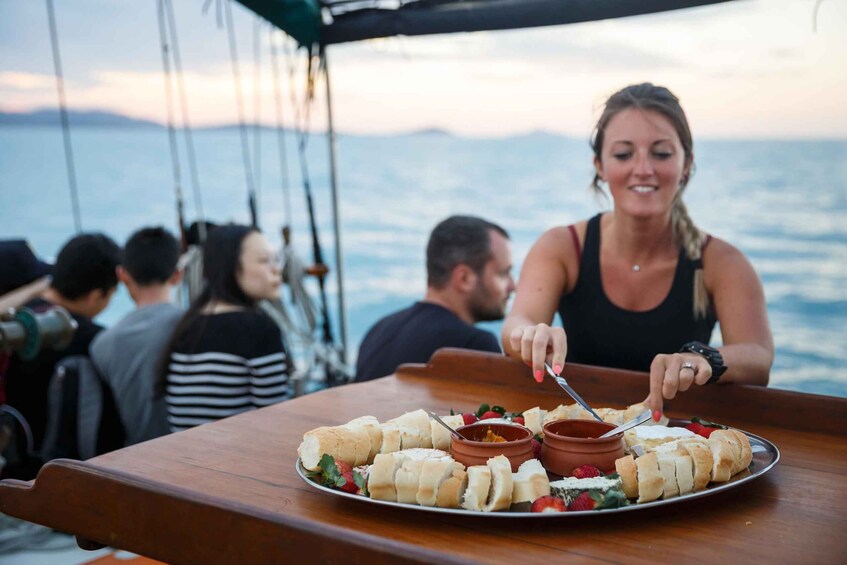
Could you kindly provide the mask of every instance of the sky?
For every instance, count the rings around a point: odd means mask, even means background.
[[[624,85],[647,81],[667,86],[679,96],[697,137],[728,138],[847,138],[847,0],[742,0],[728,3],[623,19],[523,30],[386,39],[332,46],[328,49],[334,124],[340,132],[370,134],[437,128],[468,136],[504,136],[540,130],[587,138],[606,98]],[[67,0],[54,3],[69,107],[82,110],[101,109],[164,123],[167,113],[155,1]],[[190,120],[196,126],[236,122],[238,115],[226,30],[218,25],[214,5],[204,14],[205,0],[174,0]],[[0,0],[0,111],[19,112],[58,106],[45,2],[33,0]],[[301,99],[305,59],[282,34],[256,22],[256,17],[238,4],[232,5],[247,118],[275,124],[270,42],[291,54],[283,59],[283,112],[287,119],[294,114],[290,93]],[[320,84],[309,122],[316,130],[326,127],[324,86]],[[254,60],[255,29],[259,29],[260,60]]]

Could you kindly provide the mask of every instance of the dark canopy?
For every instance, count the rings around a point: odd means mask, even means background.
[[[302,46],[325,45],[400,35],[408,36],[460,32],[513,29],[583,22],[659,12],[729,1],[725,0],[237,0],[244,6],[268,20],[294,38]]]

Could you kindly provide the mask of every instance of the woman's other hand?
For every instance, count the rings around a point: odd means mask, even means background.
[[[512,350],[520,353],[521,360],[532,368],[534,378],[539,383],[543,381],[544,373],[544,364],[549,363],[555,373],[560,374],[565,362],[567,350],[567,339],[563,328],[557,327],[552,327],[547,324],[541,323],[534,326],[530,325],[517,327],[511,332],[509,337]]]
[[[663,399],[672,399],[680,392],[686,391],[693,385],[704,385],[712,375],[712,370],[707,360],[702,356],[692,353],[677,353],[675,354],[660,354],[655,357],[650,367],[650,392],[645,402],[653,411],[654,419],[658,420],[663,410]]]

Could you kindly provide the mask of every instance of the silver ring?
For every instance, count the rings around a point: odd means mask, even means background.
[[[679,370],[686,369],[691,369],[693,372],[695,369],[695,367],[693,363],[686,361],[681,365],[681,369]]]

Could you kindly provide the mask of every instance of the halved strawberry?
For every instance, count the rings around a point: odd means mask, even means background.
[[[579,494],[573,501],[567,509],[571,511],[577,511],[594,510],[597,503],[590,495],[587,491]]]
[[[498,418],[502,418],[503,415],[499,413],[492,410],[490,410],[485,412],[478,418],[481,420],[491,419]]]
[[[537,513],[548,512],[564,512],[568,510],[563,500],[557,497],[548,495],[537,499],[532,503],[531,512]]]
[[[525,420],[523,416],[515,416],[512,418],[512,422],[521,425],[525,425]]]
[[[597,477],[601,477],[602,473],[599,469],[593,466],[589,465],[583,465],[574,469],[573,470],[571,476],[580,479]]]
[[[478,421],[478,417],[474,414],[468,413],[464,413],[460,415],[463,417],[464,425],[467,425],[472,424]]]

